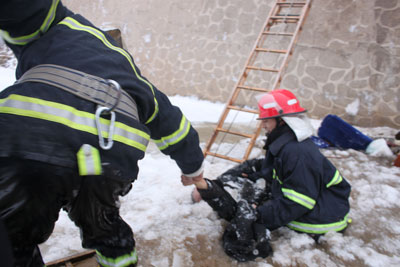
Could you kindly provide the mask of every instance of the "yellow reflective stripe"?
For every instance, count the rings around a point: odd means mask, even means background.
[[[58,103],[35,98],[12,94],[5,98],[0,100],[0,113],[4,113],[17,115],[36,118],[59,123],[74,129],[86,132],[94,135],[98,134],[95,122],[95,115],[91,113],[78,110],[72,107]],[[115,131],[113,136],[113,140],[117,141],[136,148],[145,152],[150,136],[146,133],[126,125],[120,122],[115,122]],[[108,132],[107,130],[111,120],[109,120],[102,118],[100,120],[103,137],[108,137]]]
[[[348,224],[352,220],[348,219],[348,213],[344,218],[344,219],[340,221],[335,223],[325,224],[312,224],[293,221],[288,224],[287,226],[292,229],[301,232],[307,233],[322,234],[326,233],[330,231],[340,231],[346,228]]]
[[[333,185],[339,184],[343,179],[338,170],[336,170],[335,174],[331,181],[326,185],[326,188],[328,188]]]
[[[297,192],[291,189],[283,188],[281,189],[285,197],[309,209],[313,209],[314,205],[315,207],[316,202],[315,200],[303,194]]]
[[[179,129],[173,133],[167,136],[157,140],[153,140],[156,144],[159,149],[161,150],[165,149],[169,146],[173,145],[179,142],[186,137],[190,129],[191,124],[190,123],[183,114],[182,117],[180,124]]]
[[[78,165],[79,175],[83,176],[90,175],[100,175],[102,172],[100,154],[98,150],[94,147],[88,144],[84,144],[77,153],[77,157]]]
[[[8,32],[4,31],[0,31],[1,37],[9,43],[16,45],[25,45],[30,42],[39,38],[40,38],[40,34],[47,32],[47,31],[54,20],[57,7],[60,0],[53,0],[50,8],[47,15],[42,24],[38,30],[28,35],[16,37],[11,37]]]
[[[276,179],[280,184],[284,184],[282,182],[276,174],[276,170],[274,168],[273,171],[273,176],[272,174],[273,179]]]
[[[107,39],[102,32],[92,27],[84,25],[80,23],[71,17],[67,17],[62,21],[58,23],[68,27],[75,30],[84,31],[91,34],[97,38],[106,46],[112,50],[116,51],[122,55],[127,59],[131,66],[137,78],[143,82],[148,85],[152,92],[154,97],[155,109],[153,113],[150,117],[146,122],[146,124],[152,121],[158,112],[158,103],[155,97],[155,93],[152,84],[145,79],[139,75],[137,71],[130,55],[125,50],[115,46],[110,43]]]
[[[111,258],[103,256],[98,250],[96,250],[97,258],[98,263],[105,267],[123,267],[136,264],[138,260],[136,249],[136,248],[130,253],[116,258]]]

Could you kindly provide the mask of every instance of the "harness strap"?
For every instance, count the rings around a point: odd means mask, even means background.
[[[116,86],[117,82],[110,80],[106,80],[102,78],[79,71],[62,66],[50,64],[43,64],[34,67],[26,72],[24,74],[16,83],[31,82],[39,82],[51,85],[57,87],[82,98],[106,107],[110,110],[114,110],[119,113],[127,116],[136,120],[139,118],[137,108],[136,102],[127,92]]]

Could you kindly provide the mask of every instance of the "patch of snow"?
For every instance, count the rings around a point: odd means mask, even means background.
[[[351,103],[346,106],[345,110],[347,114],[354,116],[358,113],[359,109],[360,101],[358,98],[356,99]]]

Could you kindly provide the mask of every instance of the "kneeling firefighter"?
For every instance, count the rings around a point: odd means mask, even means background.
[[[264,158],[248,160],[230,169],[213,180],[203,178],[194,182],[196,188],[192,194],[193,200],[197,202],[203,199],[214,209],[221,218],[226,219],[229,223],[223,235],[223,246],[226,253],[239,261],[253,260],[258,257],[266,257],[272,254],[272,249],[269,243],[269,232],[285,225],[298,232],[308,234],[317,241],[320,236],[330,231],[343,232],[347,227],[349,222],[348,215],[350,210],[349,199],[351,186],[335,167],[320,151],[310,138],[313,128],[304,114],[306,110],[300,106],[298,99],[290,91],[283,89],[278,89],[261,96],[258,103],[259,117],[266,132],[267,137],[265,146],[266,154]]]
[[[259,119],[267,133],[266,147],[267,152],[261,168],[261,175],[271,181],[271,199],[257,206],[258,222],[273,230],[282,226],[286,226],[296,231],[309,234],[317,240],[322,235],[330,231],[342,232],[348,225],[348,216],[350,208],[349,201],[351,186],[338,170],[320,151],[310,138],[312,131],[312,127],[304,113],[305,109],[301,107],[299,101],[292,92],[280,88],[262,96],[258,103],[259,111]]]
[[[137,161],[143,158],[149,139],[153,139],[161,151],[175,161],[187,179],[202,177],[203,169],[203,155],[199,145],[198,134],[178,108],[171,105],[167,97],[142,76],[129,53],[118,46],[112,38],[81,16],[70,11],[58,0],[13,0],[0,2],[0,22],[1,36],[14,53],[18,61],[16,72],[17,82],[0,93],[0,216],[6,227],[12,246],[16,266],[44,266],[38,245],[48,239],[52,232],[61,208],[65,209],[73,222],[80,228],[83,247],[96,250],[98,262],[102,266],[136,266],[138,260],[132,230],[119,216],[118,197],[127,194],[138,173]]]

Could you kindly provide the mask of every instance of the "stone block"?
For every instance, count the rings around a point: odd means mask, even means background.
[[[373,46],[375,47],[370,47],[371,59],[371,65],[374,70],[384,73],[387,72],[392,71],[391,61],[391,57],[390,55],[385,48],[378,46]]]
[[[318,115],[311,112],[313,111],[316,104],[312,99],[304,99],[300,97],[299,96],[299,100],[301,104],[301,106],[305,108],[308,112],[308,114],[312,114],[311,113],[314,115]]]
[[[368,127],[372,125],[372,119],[371,117],[367,117],[359,116],[355,118],[355,120],[354,124],[357,125],[358,125],[362,127]]]
[[[369,87],[375,90],[379,90],[385,77],[384,75],[379,73],[374,73],[376,74],[372,74],[369,78]]]
[[[400,7],[393,10],[384,11],[383,10],[382,15],[380,18],[382,25],[387,27],[394,28],[400,26]]]
[[[344,70],[341,70],[334,72],[330,75],[329,80],[332,81],[336,81],[340,80],[344,78],[345,71]]]
[[[313,100],[317,103],[317,105],[325,106],[323,107],[328,108],[332,107],[332,101],[333,100],[329,99],[329,96],[323,92],[322,93],[318,92],[317,92],[312,95]]]
[[[389,33],[389,29],[381,26],[382,25],[377,24],[376,27],[376,40],[378,44],[381,44],[385,42],[387,37]]]
[[[301,86],[307,88],[314,89],[312,90],[317,90],[318,86],[317,82],[313,79],[307,76],[307,77],[302,78],[301,81]]]
[[[372,118],[371,125],[378,126],[383,126],[390,125],[394,122],[391,119],[391,118],[383,116],[377,115],[373,117]]]
[[[333,113],[332,110],[329,109],[321,105],[317,104],[316,104],[312,110],[313,115],[315,115],[320,118],[323,118],[329,114],[331,114]]]
[[[380,7],[386,9],[390,9],[396,7],[397,3],[398,5],[398,0],[376,0],[375,3],[375,7]]]
[[[346,69],[351,67],[351,65],[347,59],[345,57],[338,53],[334,51],[328,50],[324,50],[319,53],[319,63],[325,67],[334,68]]]
[[[377,112],[378,110],[379,115],[386,116],[394,116],[398,114],[395,110],[391,108],[385,103],[378,103],[378,107]]]
[[[370,76],[371,72],[371,70],[369,66],[366,66],[362,68],[358,71],[357,76],[357,78],[365,78]]]
[[[289,89],[294,88],[298,88],[299,86],[299,80],[297,76],[295,75],[285,75],[284,80],[283,78],[282,84],[283,88],[287,88]]]
[[[399,116],[395,116],[394,118],[394,122],[396,125],[400,125],[400,114]]]
[[[332,83],[328,83],[322,86],[322,91],[326,94],[332,95],[336,95],[335,85]]]
[[[368,82],[367,80],[354,80],[350,82],[349,85],[352,88],[367,88]]]
[[[356,71],[354,67],[348,71],[344,78],[344,81],[349,82],[355,79],[356,75]]]
[[[305,70],[306,73],[314,79],[319,82],[323,82],[323,83],[328,81],[328,78],[332,70],[328,68],[320,66],[307,66]]]
[[[370,64],[371,56],[368,50],[368,49],[370,45],[362,43],[355,43],[352,50],[351,48],[348,49],[351,49],[351,52],[349,60],[351,62],[353,66],[365,65]]]
[[[296,96],[303,99],[311,99],[312,101],[312,97],[313,91],[309,89],[301,87],[297,88],[296,87],[295,94]]]

